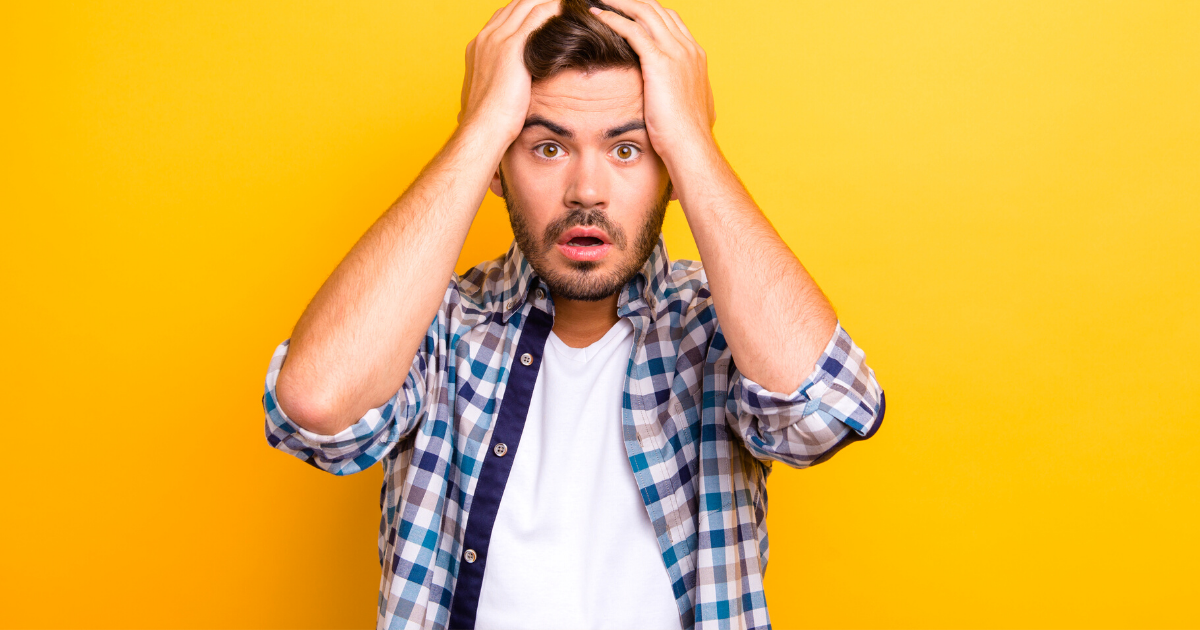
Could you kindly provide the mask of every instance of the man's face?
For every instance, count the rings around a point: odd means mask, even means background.
[[[505,199],[517,244],[535,271],[548,284],[555,297],[595,302],[615,294],[641,269],[657,242],[668,202],[673,196],[664,164],[651,147],[644,125],[642,76],[638,69],[605,69],[588,74],[570,69],[533,84],[526,127],[501,160],[500,175],[493,179],[491,190]]]

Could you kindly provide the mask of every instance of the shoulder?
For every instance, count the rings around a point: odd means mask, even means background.
[[[463,299],[473,304],[483,305],[499,298],[503,291],[505,283],[504,274],[504,260],[502,256],[493,259],[480,262],[462,274],[454,274],[452,280]]]
[[[698,326],[709,330],[717,323],[706,273],[702,261],[681,259],[672,261],[666,279],[659,291],[658,302],[656,310],[660,318],[669,313],[672,326],[688,329]]]
[[[488,320],[492,314],[503,311],[507,284],[504,274],[504,257],[497,258],[481,262],[461,274],[455,273],[451,275],[443,302],[443,306],[451,317],[462,325],[470,327]]]
[[[663,299],[672,302],[680,302],[692,305],[712,300],[707,278],[702,262],[697,260],[680,259],[672,261],[669,274],[663,290]]]

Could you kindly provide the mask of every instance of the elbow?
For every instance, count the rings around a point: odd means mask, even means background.
[[[275,392],[277,401],[282,412],[294,424],[310,432],[321,435],[335,435],[353,423],[345,423],[331,389],[308,379],[301,378],[286,362],[280,371],[276,384]]]

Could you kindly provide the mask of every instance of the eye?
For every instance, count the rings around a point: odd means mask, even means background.
[[[614,153],[619,160],[624,161],[630,161],[640,155],[640,149],[631,145],[621,145],[616,148]]]
[[[561,147],[555,144],[549,143],[545,144],[539,145],[534,149],[536,154],[540,157],[552,159],[561,156]]]

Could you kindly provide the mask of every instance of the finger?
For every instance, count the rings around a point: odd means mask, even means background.
[[[619,35],[626,40],[640,57],[644,58],[651,53],[658,50],[653,40],[647,33],[641,24],[628,19],[611,11],[606,11],[593,7],[589,10],[599,19],[611,28]]]
[[[679,28],[674,19],[669,15],[668,10],[655,0],[643,0],[641,1],[650,6],[660,17],[674,39],[681,43],[690,41]]]
[[[492,16],[481,30],[476,39],[492,32],[504,21],[514,8],[518,4],[520,0],[511,0],[510,2],[496,10]]]
[[[552,17],[561,13],[561,2],[555,0],[553,1],[540,4],[532,9],[518,29],[514,32],[513,36],[523,43],[530,34],[541,26]]]
[[[688,28],[686,27],[678,13],[674,10],[669,8],[665,10],[679,29],[687,39],[694,43],[698,44]]]
[[[511,2],[495,10],[485,25],[486,26],[491,24],[496,21],[498,16],[507,9],[514,3]]]
[[[548,9],[540,8],[549,5],[553,11],[551,15],[560,9],[560,0],[520,0],[517,5],[495,32],[496,38],[507,39],[522,28],[530,14],[537,10],[542,14]]]
[[[700,46],[675,10],[667,8],[663,8],[666,14],[682,33],[695,47],[702,59],[706,60],[706,54],[703,48]],[[710,127],[715,125],[715,100],[710,82],[707,87],[707,112],[710,123]]]
[[[639,0],[609,0],[608,4],[633,17],[637,24],[641,25],[655,43],[660,50],[677,47],[679,43],[656,10],[648,4]]]

